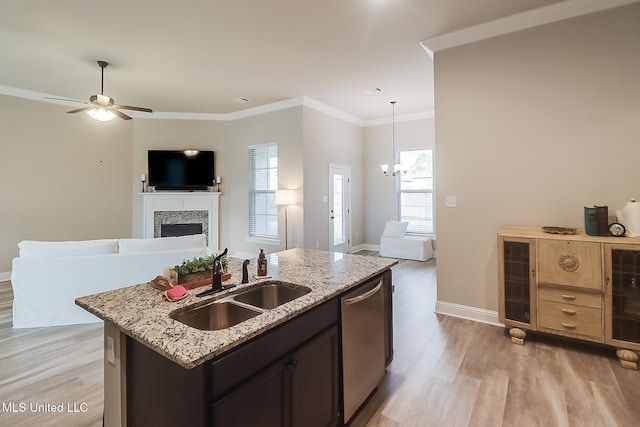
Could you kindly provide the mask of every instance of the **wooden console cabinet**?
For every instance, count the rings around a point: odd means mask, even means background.
[[[504,227],[498,233],[499,320],[507,326],[514,343],[523,344],[527,331],[536,331],[605,344],[616,347],[618,356],[623,367],[637,370],[638,352],[640,348],[640,238],[589,236],[580,231],[573,235],[548,234],[540,228],[526,227]]]

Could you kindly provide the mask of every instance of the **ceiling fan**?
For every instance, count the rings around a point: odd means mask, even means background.
[[[152,113],[152,109],[148,108],[114,104],[114,99],[103,94],[104,84],[104,70],[109,64],[108,62],[99,60],[97,63],[101,68],[102,73],[101,86],[101,94],[91,95],[88,102],[71,99],[53,98],[47,97],[47,99],[51,99],[75,102],[79,102],[90,105],[67,112],[69,113],[86,112],[95,119],[101,121],[108,121],[113,119],[117,116],[125,120],[130,120],[133,118],[119,110],[128,110]]]

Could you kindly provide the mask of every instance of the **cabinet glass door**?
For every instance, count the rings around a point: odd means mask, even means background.
[[[531,309],[530,278],[529,274],[530,268],[529,243],[508,241],[504,240],[504,279],[505,317],[508,319],[530,324],[531,320]]]
[[[634,250],[613,249],[611,253],[612,307],[612,338],[618,340],[640,343],[640,251]]]

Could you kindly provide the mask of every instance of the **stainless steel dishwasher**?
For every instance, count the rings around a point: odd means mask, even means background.
[[[371,393],[384,377],[385,373],[384,320],[383,281],[381,277],[359,287],[341,298],[342,324],[344,420],[346,424],[359,407]]]

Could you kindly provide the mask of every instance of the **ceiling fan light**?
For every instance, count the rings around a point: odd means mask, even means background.
[[[116,116],[114,113],[106,109],[102,108],[95,108],[90,110],[89,111],[88,109],[87,114],[96,120],[104,122],[107,121],[113,120]]]

